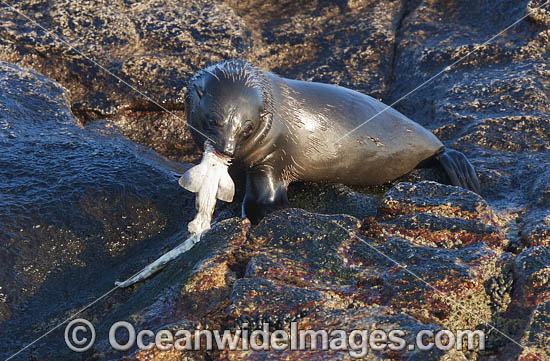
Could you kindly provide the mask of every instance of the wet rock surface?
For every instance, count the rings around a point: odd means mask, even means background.
[[[97,341],[93,349],[78,355],[65,347],[62,326],[16,358],[21,360],[84,359],[224,360],[257,359],[350,359],[349,352],[201,351],[113,351],[106,338],[111,323],[128,319],[139,329],[238,329],[246,322],[256,329],[264,320],[282,329],[295,322],[305,329],[404,328],[408,333],[407,343],[418,329],[476,329],[486,331],[486,351],[370,351],[363,360],[533,360],[548,359],[549,179],[550,47],[550,11],[540,8],[489,44],[483,42],[544,2],[539,0],[505,1],[279,1],[101,1],[90,3],[65,1],[21,0],[0,3],[0,265],[0,357],[11,355],[135,272],[186,238],[186,225],[193,215],[193,196],[178,187],[173,173],[180,173],[201,157],[186,128],[182,96],[189,76],[204,66],[224,59],[241,58],[287,77],[337,84],[359,90],[387,102],[432,131],[447,145],[464,152],[476,167],[482,187],[481,196],[452,186],[439,170],[419,169],[391,183],[375,187],[354,188],[341,185],[301,183],[290,186],[289,197],[294,209],[277,212],[254,227],[240,217],[240,203],[218,205],[215,225],[200,244],[147,282],[113,292],[81,314],[97,327]],[[442,71],[433,81],[401,100],[404,95]],[[476,53],[445,69],[475,49]],[[49,29],[66,42],[51,36]]]
[[[519,255],[516,260],[516,265],[519,276],[520,283],[523,296],[523,302],[528,306],[535,306],[542,302],[549,301],[550,295],[550,251],[545,247],[538,246],[530,248]]]
[[[550,339],[549,329],[550,319],[550,302],[542,302],[533,311],[526,329],[524,336],[522,337],[521,342],[526,348],[521,353],[518,360],[523,361],[537,360],[541,358],[544,359],[550,357],[548,346]]]
[[[150,259],[150,255],[176,244],[182,237],[180,225],[192,219],[193,198],[181,189],[158,155],[127,140],[106,124],[96,124],[92,127],[80,128],[69,110],[65,90],[57,83],[33,71],[5,63],[0,63],[0,141],[3,149],[0,156],[1,200],[0,256],[2,267],[0,273],[0,320],[4,321],[0,332],[2,356],[30,342],[112,285],[115,280],[129,275]],[[49,348],[45,345],[40,352],[47,356]],[[61,346],[49,345],[54,351]]]
[[[374,219],[365,219],[363,231],[372,236],[384,238],[392,236],[398,236],[406,239],[415,244],[433,247],[461,249],[477,242],[484,242],[492,248],[505,249],[508,243],[499,227],[497,218],[487,203],[479,195],[456,187],[445,185],[431,181],[422,181],[418,183],[401,182],[386,192],[379,205],[378,216],[381,222]]]

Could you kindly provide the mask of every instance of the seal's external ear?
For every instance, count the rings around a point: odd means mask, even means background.
[[[202,90],[199,85],[195,84],[194,83],[194,88],[197,93],[197,94],[199,97],[199,99],[203,99],[202,98],[204,94],[203,88]]]

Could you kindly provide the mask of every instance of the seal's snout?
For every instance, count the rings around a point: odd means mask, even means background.
[[[228,141],[224,143],[223,149],[220,153],[228,157],[233,157],[235,152],[235,142],[233,141]]]
[[[228,157],[233,157],[234,153],[234,146],[233,146],[229,148],[227,147],[221,152],[222,154]]]

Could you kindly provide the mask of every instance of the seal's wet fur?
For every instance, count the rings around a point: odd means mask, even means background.
[[[402,114],[371,97],[349,89],[333,85],[286,79],[242,61],[229,61],[207,67],[195,75],[189,83],[186,94],[186,114],[193,138],[200,146],[205,142],[205,135],[212,140],[217,151],[233,158],[247,169],[246,192],[243,204],[243,213],[255,224],[270,211],[289,205],[286,193],[288,184],[293,181],[325,181],[361,185],[375,185],[397,178],[418,166],[433,163],[443,167],[453,184],[479,192],[479,183],[473,167],[462,153],[447,149],[432,133]],[[336,141],[361,124],[361,126],[341,141]]]

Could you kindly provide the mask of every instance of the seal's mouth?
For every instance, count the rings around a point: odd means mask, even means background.
[[[231,148],[231,150],[226,149],[220,150],[221,149],[216,149],[216,147],[214,147],[213,151],[216,155],[217,156],[223,159],[229,159],[233,158],[234,154],[234,152]]]
[[[216,151],[216,155],[222,158],[232,158],[233,156],[233,152],[229,153],[231,152],[220,152]]]
[[[215,156],[220,159],[227,165],[229,165],[233,157],[233,154],[227,154],[227,152],[221,151],[214,146],[208,141],[206,141],[204,145],[204,149],[205,153],[210,153],[210,154]]]
[[[225,161],[226,162],[230,162],[232,159],[233,154],[228,154],[225,152],[221,152],[215,149],[213,153],[219,158]]]

